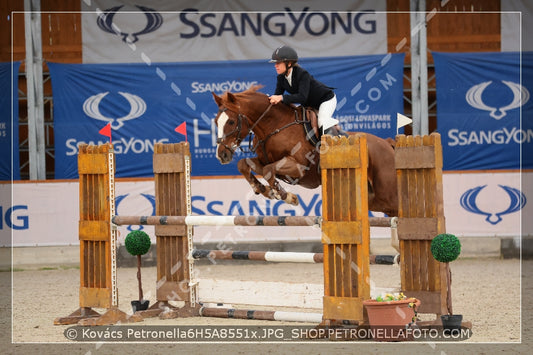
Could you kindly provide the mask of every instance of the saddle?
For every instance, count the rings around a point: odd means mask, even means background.
[[[315,108],[299,106],[295,107],[296,119],[298,122],[298,116],[300,116],[301,120],[307,140],[314,146],[318,146],[320,142],[321,137],[320,130],[318,126],[318,112]]]
[[[306,138],[313,146],[318,147],[321,141],[322,131],[318,126],[318,110],[310,107],[294,106],[295,113],[296,117],[295,118],[296,122],[302,123],[306,137]],[[328,129],[328,134],[336,136],[348,136],[348,134],[338,126],[333,126]],[[298,116],[300,116],[302,120],[298,121]]]

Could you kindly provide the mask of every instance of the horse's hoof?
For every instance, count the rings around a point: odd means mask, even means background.
[[[259,192],[259,193],[265,197],[266,198],[270,198],[268,199],[272,198],[270,197],[272,193],[271,189],[268,187],[266,187]]]
[[[277,191],[271,190],[270,189],[268,196],[268,198],[272,199],[276,199],[279,200],[280,198],[279,193],[275,192]]]
[[[293,193],[288,193],[286,198],[285,201],[287,203],[294,206],[298,206],[299,205],[299,201],[297,195],[291,194]]]

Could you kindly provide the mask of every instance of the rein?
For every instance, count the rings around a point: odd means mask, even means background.
[[[269,104],[269,106],[267,108],[257,120],[250,128],[248,133],[251,134],[251,133],[255,127],[261,120],[263,118],[264,118],[267,113],[268,113],[272,106],[272,104]],[[245,115],[244,117],[246,117]]]
[[[302,120],[298,120],[298,111],[294,108],[295,117],[293,121],[271,132],[263,139],[257,141],[256,145],[250,148],[251,152],[255,153],[260,146],[264,156],[267,161],[262,163],[266,165],[270,163],[267,152],[266,147],[266,143],[268,139],[284,130],[285,129],[296,124],[302,124],[305,122]],[[251,135],[252,130],[268,111],[272,105],[271,103],[270,105],[260,118],[256,121],[250,130]]]
[[[277,129],[270,133],[262,140],[258,140],[256,145],[255,146],[251,148],[251,151],[255,153],[256,152],[258,147],[261,146],[264,155],[266,159],[266,163],[265,165],[270,163],[268,159],[268,157],[266,149],[266,143],[270,137],[271,137],[285,129],[293,125],[297,124],[301,124],[305,121],[299,121],[295,119],[296,120],[283,126]]]

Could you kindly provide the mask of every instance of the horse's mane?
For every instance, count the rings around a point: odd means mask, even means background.
[[[256,93],[256,92],[264,87],[264,85],[261,85],[257,84],[259,85],[254,85],[249,88],[241,93],[241,94],[246,95],[252,94]],[[261,94],[263,94],[262,92]]]
[[[263,85],[254,85],[244,91],[236,93],[232,93],[228,91],[221,95],[221,97],[226,107],[231,110],[239,112],[238,100],[244,100],[247,98],[252,97],[258,95],[267,97],[267,95],[258,91],[265,86]]]
[[[268,99],[268,95],[264,93],[257,91],[264,87],[264,85],[258,85],[260,84],[252,86],[246,90],[237,93],[225,92],[221,97],[223,101],[225,106],[232,111],[239,112],[239,105],[238,100],[246,100],[247,98],[251,98],[255,96],[263,96]],[[279,105],[275,105],[281,110],[289,110],[291,106],[283,105]]]

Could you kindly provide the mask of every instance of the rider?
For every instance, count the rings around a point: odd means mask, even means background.
[[[331,116],[336,108],[337,101],[333,88],[329,87],[317,80],[303,68],[297,64],[298,56],[295,50],[289,46],[283,45],[275,50],[272,55],[270,62],[275,63],[275,67],[277,74],[277,82],[274,95],[270,95],[270,104],[277,104],[281,102],[287,104],[297,103],[307,107],[311,107],[318,110],[318,124],[322,129],[324,134],[334,134],[334,129],[332,128],[340,122]],[[286,90],[289,94],[283,94]]]

